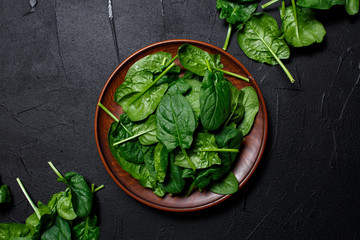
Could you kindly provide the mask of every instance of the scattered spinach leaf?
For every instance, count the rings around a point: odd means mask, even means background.
[[[23,238],[27,236],[30,231],[29,227],[25,224],[13,223],[0,223],[0,240],[7,240],[17,238]]]
[[[2,185],[0,189],[0,204],[3,203],[10,203],[12,201],[12,197],[9,187],[6,185]]]
[[[41,240],[57,240],[55,239],[62,240],[71,240],[71,231],[69,223],[61,217],[60,216],[56,216],[54,223],[54,225],[45,231],[41,236]]]
[[[254,121],[259,109],[259,102],[257,94],[255,90],[255,89],[250,86],[242,89],[240,90],[245,93],[244,94],[243,101],[243,105],[245,109],[244,117],[242,121],[238,127],[238,129],[242,132],[243,136],[247,135],[250,131],[253,125]]]
[[[155,113],[154,115],[150,115],[148,119],[145,122],[141,123],[135,123],[132,129],[132,131],[135,136],[137,135],[139,136],[138,138],[139,142],[143,145],[151,145],[159,142],[159,141],[156,137],[156,129],[157,127],[156,122],[156,118]]]
[[[354,15],[358,13],[359,11],[359,0],[346,0],[345,4],[345,8],[349,15]]]
[[[100,228],[96,226],[97,222],[97,218],[94,214],[94,216],[89,216],[87,217],[82,221],[73,227],[72,232],[74,239],[81,240],[95,240],[99,239],[100,233]]]
[[[58,198],[57,203],[57,212],[60,217],[66,220],[74,220],[77,216],[74,210],[72,202],[72,196],[69,188]]]

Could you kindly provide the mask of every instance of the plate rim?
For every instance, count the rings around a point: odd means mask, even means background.
[[[260,94],[259,100],[264,107],[263,109],[264,113],[264,125],[261,145],[255,161],[252,167],[246,175],[239,183],[239,190],[246,183],[253,174],[263,156],[266,144],[268,131],[268,119],[266,105],[262,94],[258,85],[250,73],[243,65],[243,64],[229,53],[218,47],[211,44],[196,40],[186,39],[172,39],[161,41],[148,45],[138,50],[129,56],[119,64],[109,77],[103,87],[97,102],[98,104],[104,96],[105,91],[113,78],[123,66],[135,56],[151,48],[161,45],[175,43],[193,43],[207,47],[214,48],[226,55],[233,61],[240,65],[252,81],[252,82],[258,89],[257,93]],[[173,212],[188,212],[202,210],[218,204],[232,196],[233,195],[225,195],[214,201],[199,206],[189,207],[167,207],[149,202],[149,201],[131,192],[124,186],[120,182],[115,175],[106,161],[101,149],[98,133],[98,118],[100,109],[97,103],[96,107],[94,122],[95,139],[98,152],[102,162],[109,175],[118,186],[130,196],[140,202],[148,206],[161,210]]]

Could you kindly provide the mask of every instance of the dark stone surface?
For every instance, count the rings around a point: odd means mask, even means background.
[[[191,213],[169,213],[150,208],[132,199],[113,182],[100,161],[95,144],[93,125],[95,107],[101,90],[106,80],[118,64],[109,22],[107,1],[39,0],[33,13],[26,15],[30,9],[29,0],[0,0],[0,168],[1,182],[9,185],[14,197],[13,206],[0,209],[0,222],[11,221],[23,222],[32,212],[14,178],[20,177],[33,199],[46,202],[53,193],[64,189],[64,185],[56,182],[56,177],[46,162],[51,161],[64,173],[71,170],[81,173],[92,183],[105,184],[106,188],[97,194],[96,210],[101,221],[101,239],[185,239],[206,239],[360,239],[360,183],[359,179],[360,167],[359,147],[360,119],[360,16],[349,17],[341,5],[328,11],[317,11],[316,16],[325,26],[327,34],[324,42],[307,48],[291,49],[292,58],[284,62],[297,81],[292,86],[279,66],[269,66],[249,60],[239,48],[234,34],[228,51],[240,60],[256,79],[264,95],[269,117],[269,132],[266,150],[260,165],[244,188],[224,203],[207,210]],[[222,47],[228,26],[218,18],[215,1],[175,0],[114,0],[114,17],[121,59],[149,44],[162,40],[177,38],[187,38],[203,41]],[[269,12],[273,15],[278,15],[277,8],[273,7]]]

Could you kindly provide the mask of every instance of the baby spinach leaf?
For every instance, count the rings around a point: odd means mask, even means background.
[[[322,10],[329,9],[335,5],[344,5],[346,0],[297,0],[297,5],[303,7],[315,9],[324,9]]]
[[[226,19],[226,21],[230,24],[237,25],[247,21],[256,10],[258,3],[242,4],[237,3],[227,0],[217,0],[217,4],[216,6],[218,10],[221,10],[220,15],[220,19]]]
[[[52,214],[56,213],[57,212],[57,208],[58,200],[66,193],[64,192],[60,192],[53,194],[47,204],[47,207],[51,210]]]
[[[143,156],[142,146],[137,138],[135,138],[120,144],[118,144],[121,140],[127,139],[133,136],[132,132],[134,125],[125,113],[120,116],[120,120],[119,124],[114,125],[115,127],[111,133],[112,140],[114,140],[113,144],[117,144],[116,146],[112,146],[114,150],[118,151],[124,158],[127,161],[134,163],[144,163]],[[144,128],[148,126],[151,127],[155,127],[151,123],[153,119],[150,119],[148,124],[144,125]],[[138,129],[143,128],[142,126]]]
[[[231,194],[235,193],[238,189],[239,188],[239,184],[235,176],[232,172],[228,172],[230,173],[225,177],[219,181],[215,182],[210,185],[209,190],[215,193],[225,195]]]
[[[170,153],[169,166],[168,171],[164,182],[159,184],[162,189],[167,192],[171,194],[176,194],[182,192],[183,189],[185,185],[185,180],[182,178],[183,170],[179,167],[174,164],[174,155]]]
[[[186,95],[185,96],[186,99],[189,103],[193,111],[196,123],[197,123],[200,117],[200,98],[201,82],[197,80],[193,79],[186,79],[186,81],[191,87],[191,91]]]
[[[158,143],[154,151],[154,158],[155,176],[156,180],[160,182],[164,182],[165,179],[168,166],[169,153],[166,148],[162,143]]]
[[[237,124],[242,120],[244,113],[245,109],[242,103],[244,95],[244,92],[240,91],[234,86],[229,82],[228,83],[230,90],[230,96],[231,102],[230,107],[231,111],[229,116],[225,124],[226,125],[228,125],[229,122],[233,122]]]
[[[74,220],[77,216],[74,210],[72,202],[72,196],[69,188],[64,192],[63,192],[62,196],[59,197],[57,203],[57,207],[56,207],[58,215],[64,219],[67,220]]]
[[[178,93],[183,94],[184,94],[190,90],[191,89],[191,85],[187,83],[187,81],[182,78],[181,78],[170,84],[170,85],[167,92],[170,94]]]
[[[193,112],[191,107],[188,101],[181,94],[175,93],[177,94],[168,94],[163,97],[158,107],[156,112],[157,126],[157,138],[167,147],[168,151],[172,151],[174,149],[178,146],[184,149],[190,148],[193,140],[193,135],[195,128],[195,120]]]
[[[145,122],[141,123],[135,123],[132,129],[133,134],[136,135],[140,135],[138,138],[139,142],[143,145],[151,145],[159,142],[159,141],[156,137],[156,127],[157,129],[156,116],[154,115],[150,115],[148,119]]]
[[[25,237],[30,231],[29,227],[25,224],[13,223],[0,223],[0,240],[7,240],[17,238]]]
[[[189,44],[183,44],[178,50],[179,59],[182,66],[188,70],[200,76],[204,76],[207,69],[206,59],[207,60],[208,60],[212,68],[223,68],[223,66],[220,61],[220,55],[213,55],[199,48]]]
[[[219,157],[217,152],[203,152],[199,150],[208,149],[216,149],[218,148],[216,144],[214,135],[206,133],[197,133],[194,140],[194,143],[188,155],[191,161],[194,165],[196,169],[202,169],[207,168],[215,164],[221,165],[221,160]],[[191,168],[186,158],[180,150],[175,157],[175,165],[185,168]]]
[[[227,82],[223,80],[223,74],[218,72],[217,73],[213,73],[207,70],[204,77],[201,88],[200,93],[200,116],[201,122],[204,128],[210,130],[215,130],[221,126],[225,122],[228,117],[230,113],[230,101],[229,86]]]
[[[243,136],[247,135],[250,131],[253,125],[254,121],[259,109],[259,102],[257,94],[255,90],[250,86],[242,89],[240,90],[244,93],[243,104],[245,108],[245,111],[243,120],[238,127],[238,129],[242,132]]]
[[[97,218],[94,214],[94,216],[89,216],[79,223],[73,227],[72,232],[74,239],[81,240],[95,240],[99,239],[100,231],[99,227],[96,226],[97,222]]]
[[[8,186],[6,185],[2,185],[0,189],[0,203],[10,203],[12,200],[12,196]]]
[[[280,59],[288,59],[290,55],[290,51],[287,45],[282,37],[281,38],[282,32],[278,28],[276,20],[268,14],[264,13],[257,13],[252,16],[245,24],[243,29],[239,30],[237,34],[237,40],[240,47],[248,57],[259,62],[266,63],[273,65],[280,64],[280,65],[289,78],[291,82],[295,82],[293,78],[289,72]]]
[[[73,172],[69,172],[65,174],[64,178],[58,178],[58,181],[65,183],[69,187],[71,194],[71,200],[73,207],[74,210],[77,216],[82,217],[86,217],[90,214],[92,207],[93,197],[93,193],[89,187],[84,177],[77,173]]]
[[[345,4],[345,8],[349,15],[354,15],[358,13],[359,11],[359,0],[346,0]]]
[[[295,47],[299,47],[308,46],[316,42],[322,42],[326,32],[323,26],[320,22],[316,20],[314,14],[312,10],[308,8],[296,7],[296,18],[294,14],[294,10],[293,6],[288,6],[290,7],[285,8],[285,14],[282,18],[282,24],[281,29],[284,33],[285,38],[289,45]],[[296,27],[298,27],[298,31],[296,31]]]
[[[25,221],[27,226],[30,230],[26,237],[28,237],[32,239],[36,239],[40,238],[41,232],[45,229],[51,226],[53,222],[53,216],[54,216],[50,209],[45,205],[39,201],[37,204],[38,215],[36,212],[29,216]]]
[[[60,217],[61,216],[56,216],[54,223],[54,225],[45,231],[41,236],[41,240],[57,240],[55,239],[62,240],[71,240],[71,231],[69,223],[65,220]]]
[[[147,147],[144,155],[144,159],[145,165],[147,169],[150,176],[149,178],[152,190],[153,189],[155,189],[156,185],[156,178],[155,173],[156,175],[155,169],[154,158],[154,154],[155,146],[149,146],[151,147]]]

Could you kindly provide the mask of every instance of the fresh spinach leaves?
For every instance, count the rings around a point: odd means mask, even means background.
[[[0,204],[3,203],[10,203],[12,201],[12,197],[9,187],[6,185],[2,185],[0,189]]]
[[[250,131],[253,125],[254,121],[259,109],[259,101],[255,89],[249,86],[242,89],[240,91],[244,92],[243,103],[245,110],[244,116],[242,121],[238,127],[238,129],[242,132],[243,136],[247,135]]]

